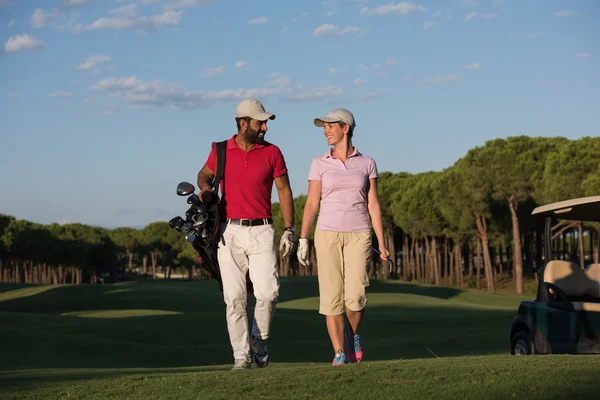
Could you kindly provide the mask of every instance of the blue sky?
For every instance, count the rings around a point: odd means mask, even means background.
[[[0,0],[0,212],[39,223],[77,222],[108,227],[123,226],[139,227],[185,213],[185,200],[175,195],[176,183],[185,180],[195,183],[196,175],[206,159],[211,142],[231,137],[235,132],[235,107],[245,97],[258,97],[278,119],[269,122],[268,140],[280,146],[287,161],[294,196],[307,192],[307,174],[312,158],[327,151],[322,131],[311,123],[314,117],[323,115],[331,108],[346,107],[355,114],[357,125],[354,143],[364,154],[374,157],[380,171],[416,173],[447,168],[470,149],[490,139],[515,135],[580,137],[599,134],[600,4],[597,0],[412,0],[407,2],[347,0],[310,1],[156,0]]]

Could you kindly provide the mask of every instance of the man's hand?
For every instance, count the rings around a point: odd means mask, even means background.
[[[290,256],[295,246],[295,239],[293,231],[284,231],[282,236],[280,242],[279,250],[282,258],[286,258]]]
[[[297,255],[299,262],[304,266],[309,266],[310,264],[308,253],[309,249],[308,239],[304,238],[300,238],[299,241]]]
[[[201,192],[201,199],[204,204],[209,205],[214,203],[215,204],[219,203],[218,202],[218,196],[211,190],[213,189],[208,189]]]

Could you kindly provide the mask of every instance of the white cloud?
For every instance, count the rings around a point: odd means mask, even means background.
[[[339,31],[339,27],[332,24],[323,24],[316,28],[313,32],[313,36],[329,36],[333,35],[337,32]]]
[[[109,10],[109,13],[119,15],[117,16],[127,17],[131,18],[136,16],[137,12],[137,9],[138,5],[134,3]]]
[[[482,64],[478,62],[474,62],[474,63],[464,66],[463,68],[470,70],[478,70],[482,68],[483,66]]]
[[[423,84],[431,84],[447,82],[452,82],[458,79],[458,75],[456,74],[448,74],[450,75],[438,76],[434,78],[423,79],[421,82]]]
[[[381,90],[373,91],[361,94],[358,98],[348,99],[341,101],[342,103],[352,103],[352,104],[373,99],[378,97],[388,92],[388,90],[385,89]],[[335,99],[337,100],[333,101],[330,101],[329,104],[334,105],[339,105],[340,104],[340,100]]]
[[[386,71],[379,71],[375,72],[375,75],[379,77],[383,77],[388,75],[388,72]]]
[[[309,14],[306,12],[302,12],[300,16],[298,17],[293,17],[292,19],[292,23],[299,23]]]
[[[589,58],[593,55],[590,53],[580,53],[576,55],[576,58],[582,59],[583,58]]]
[[[383,94],[387,93],[387,90],[380,90],[378,91],[374,91],[363,94],[360,96],[360,100],[368,100],[373,99],[382,95]]]
[[[331,74],[342,72],[343,72],[343,69],[332,67],[331,66],[328,70],[328,73]]]
[[[482,14],[474,11],[470,13],[464,18],[465,21],[469,21],[474,19],[477,18],[485,20],[495,18],[499,15],[495,13]]]
[[[402,61],[395,58],[389,58],[386,63],[386,64],[391,65],[396,65],[402,63]]]
[[[33,28],[41,28],[54,25],[68,16],[75,16],[74,11],[79,8],[96,0],[63,0],[60,4],[49,11],[41,8],[36,8],[30,20],[30,23]]]
[[[8,27],[9,29],[15,26],[15,22],[14,20],[10,20],[8,24]]]
[[[7,94],[7,97],[11,98],[22,97],[23,95],[23,93],[19,92],[12,92]]]
[[[211,77],[215,75],[221,74],[225,71],[225,67],[223,66],[217,66],[217,67],[206,70],[202,72],[202,76],[207,77]]]
[[[66,8],[77,6],[81,6],[81,5],[93,2],[95,0],[63,0],[59,7]]]
[[[432,21],[426,21],[424,24],[424,29],[427,30],[433,28],[436,24],[436,22]]]
[[[71,92],[66,92],[63,90],[59,90],[48,95],[48,98],[64,98],[68,99],[72,98],[74,94]]]
[[[461,5],[463,7],[475,7],[477,4],[477,0],[462,0]]]
[[[369,32],[369,29],[363,29],[353,26],[347,26],[343,29],[339,26],[331,24],[322,24],[316,28],[313,32],[312,36],[318,37],[342,36],[348,34],[355,33],[357,37]]]
[[[248,63],[244,60],[242,60],[235,63],[235,67],[239,69],[247,69],[248,65]]]
[[[42,28],[50,25],[56,22],[60,19],[60,13],[56,9],[49,12],[44,9],[38,8],[34,12],[30,19],[30,23],[33,28]]]
[[[322,3],[324,7],[328,9],[325,15],[328,16],[330,16],[336,13],[337,11],[336,7],[337,3],[337,1],[335,0],[326,0]]]
[[[361,87],[368,82],[364,79],[358,78],[353,81],[354,85]]]
[[[453,15],[450,14],[444,19],[449,20],[453,20],[454,16],[453,18]]]
[[[315,101],[324,99],[328,97],[343,94],[343,90],[341,88],[334,86],[329,86],[323,88],[302,90],[298,93],[291,94],[282,96],[281,100],[285,102],[295,102],[293,103],[302,102]]]
[[[421,6],[417,6],[411,3],[406,2],[402,2],[397,4],[392,3],[374,8],[362,7],[360,13],[362,15],[376,15],[380,16],[385,15],[391,13],[395,13],[398,15],[407,15],[417,11],[426,12],[425,8]]]
[[[140,2],[143,4],[147,5],[156,3],[162,1],[160,0],[141,0]]]
[[[433,15],[433,17],[439,17],[443,14],[439,11],[436,11]]]
[[[555,16],[564,17],[575,16],[578,14],[574,11],[568,10],[563,10],[558,12],[557,13],[556,11]]]
[[[321,88],[306,89],[301,86],[294,84],[291,78],[274,72],[265,88],[225,90],[204,92],[198,91],[187,91],[180,86],[159,81],[146,82],[134,76],[120,79],[112,78],[104,79],[91,86],[91,90],[99,90],[130,103],[132,107],[140,108],[149,107],[168,107],[181,110],[192,110],[205,107],[209,107],[217,101],[234,101],[252,97],[260,99],[271,96],[279,96],[282,101],[295,102],[317,100],[343,93],[343,90],[334,86],[329,86]]]
[[[261,17],[253,19],[252,19],[248,21],[248,24],[266,24],[269,20],[269,18],[267,17]]]
[[[201,7],[209,5],[217,2],[220,0],[182,0],[166,4],[164,8],[168,10],[188,8]]]
[[[479,15],[478,12],[470,12],[464,19],[465,21],[469,21],[475,18]]]
[[[23,34],[21,35],[17,35],[9,38],[4,46],[4,51],[8,53],[30,50],[40,50],[45,48],[45,44],[41,41],[27,34]]]
[[[76,67],[77,69],[82,70],[90,70],[94,68],[97,64],[101,63],[105,63],[111,61],[111,56],[105,55],[95,55],[88,57],[85,62]]]
[[[105,29],[126,30],[153,31],[169,25],[177,25],[181,21],[182,11],[165,11],[163,14],[146,17],[141,17],[118,15],[109,18],[105,17],[98,19],[91,24],[87,25],[80,24],[68,27],[69,30],[75,33],[86,31]]]

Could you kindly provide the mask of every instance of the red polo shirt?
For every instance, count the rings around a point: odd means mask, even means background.
[[[272,217],[271,208],[271,196],[274,179],[286,173],[287,169],[284,158],[279,148],[275,145],[265,141],[264,144],[256,144],[250,151],[246,152],[238,146],[235,140],[237,134],[227,141],[226,162],[224,177],[224,184],[221,182],[220,193],[225,213],[225,218],[242,219],[255,219]],[[217,170],[215,164],[216,156],[215,149],[212,149],[206,162],[207,166],[214,172]]]

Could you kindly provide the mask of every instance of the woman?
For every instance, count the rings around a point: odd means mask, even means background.
[[[374,160],[360,153],[351,143],[355,124],[353,113],[345,109],[339,108],[330,111],[325,117],[314,119],[314,125],[324,128],[324,135],[330,148],[325,155],[314,158],[310,168],[308,193],[303,216],[298,251],[298,260],[304,265],[309,265],[308,254],[308,237],[317,211],[320,207],[314,238],[318,267],[320,302],[319,313],[326,316],[326,324],[335,354],[332,366],[361,361],[363,354],[358,331],[367,301],[365,288],[369,286],[367,271],[372,249],[371,223],[377,237],[382,260],[386,260],[389,254],[384,242],[381,212],[377,191],[377,168]],[[344,333],[344,313],[349,321],[348,327]],[[347,342],[344,348],[344,335]]]

